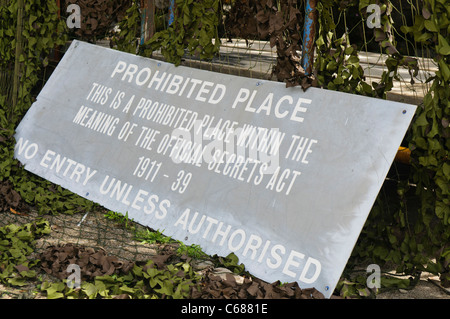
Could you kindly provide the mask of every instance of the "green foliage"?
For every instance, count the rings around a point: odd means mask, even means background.
[[[194,272],[190,264],[184,261],[157,267],[151,259],[142,264],[135,264],[130,272],[101,276],[97,276],[92,280],[83,281],[80,287],[69,287],[66,279],[50,282],[45,280],[40,286],[40,290],[45,293],[48,299],[57,299],[61,298],[74,299],[99,299],[122,298],[139,299],[156,298],[175,299],[188,298],[192,287],[199,284],[202,277]],[[25,286],[32,280],[37,280],[37,274],[40,261],[29,257],[35,249],[35,240],[51,232],[48,221],[41,219],[19,226],[12,224],[0,228],[0,283],[13,286]]]
[[[135,239],[144,243],[154,244],[155,243],[165,244],[166,243],[177,242],[170,237],[164,235],[161,230],[152,231],[147,228],[143,231],[138,231],[135,236]]]
[[[350,93],[356,93],[368,96],[374,96],[373,88],[369,84],[364,81],[364,71],[360,65],[356,47],[348,44],[344,36],[336,40],[332,41],[333,33],[329,32],[325,35],[321,34],[317,40],[317,48],[320,53],[317,58],[315,63],[318,70],[317,75],[319,85],[326,87],[331,90],[335,90]]]
[[[201,246],[193,244],[188,246],[181,242],[173,239],[169,236],[164,235],[163,231],[157,230],[156,231],[145,228],[144,230],[136,229],[133,219],[128,219],[128,212],[124,215],[116,212],[109,211],[103,216],[110,220],[111,220],[121,225],[126,229],[134,232],[134,239],[143,243],[152,244],[178,244],[177,253],[179,256],[185,255],[192,258],[201,259],[208,256],[203,252]]]
[[[421,222],[425,226],[416,233],[423,234],[429,243],[437,261],[434,268],[434,273],[439,273],[444,284],[450,286],[450,167],[450,89],[450,30],[449,1],[443,0],[434,1],[424,0],[422,12],[415,17],[414,26],[406,27],[402,30],[413,35],[415,40],[435,52],[434,59],[439,68],[434,77],[429,79],[432,83],[431,87],[424,99],[423,104],[418,107],[416,117],[412,129],[412,139],[410,143],[412,162],[414,169],[412,180],[418,185],[417,194],[421,199]]]
[[[376,294],[382,291],[386,291],[396,289],[404,289],[408,290],[413,288],[417,282],[419,277],[415,278],[411,277],[407,279],[393,276],[389,274],[385,274],[381,275],[380,280],[380,288],[368,288],[367,281],[367,274],[363,273],[365,274],[354,275],[349,279],[347,278],[340,280],[335,290],[339,292],[341,298],[376,298]]]
[[[120,21],[118,25],[119,29],[121,30],[119,34],[113,37],[113,43],[117,44],[117,49],[121,51],[136,54],[139,44],[139,36],[140,30],[141,18],[139,10],[139,5],[135,0],[131,7],[126,11],[126,15],[123,20]]]
[[[25,171],[18,161],[14,157],[14,149],[15,143],[14,136],[15,128],[32,103],[37,89],[44,76],[43,73],[48,64],[50,52],[57,46],[65,45],[67,28],[63,20],[58,19],[56,2],[52,1],[34,0],[24,1],[22,28],[22,39],[20,49],[19,87],[16,106],[12,107],[11,89],[2,80],[5,74],[11,74],[14,68],[17,42],[16,33],[18,14],[17,1],[13,0],[0,7],[0,62],[0,181],[9,180],[25,201],[38,207],[40,213],[66,212],[70,214],[91,208],[93,203],[36,176]]]
[[[141,18],[139,11],[139,4],[134,4],[127,12],[127,18],[122,21],[119,25],[121,31],[119,35],[115,37],[113,42],[117,44],[117,49],[125,52],[134,53],[144,56],[150,57],[154,51],[160,50],[166,61],[179,65],[183,56],[187,53],[198,57],[201,59],[210,59],[219,51],[220,41],[217,28],[219,23],[218,13],[219,0],[209,0],[205,1],[193,0],[176,0],[176,9],[174,22],[167,28],[159,31],[143,45],[139,45],[138,37],[140,28]]]
[[[151,259],[147,263],[141,266],[135,264],[131,271],[125,274],[116,275],[96,276],[93,281],[82,281],[80,288],[72,288],[68,287],[65,280],[52,283],[48,282],[44,282],[41,286],[41,291],[46,292],[47,298],[52,299],[66,298],[69,299],[110,299],[114,298],[127,299],[178,299],[189,298],[191,287],[195,285],[200,281],[201,277],[195,273],[189,263],[183,262],[168,265],[163,269],[158,269]]]
[[[135,264],[130,272],[101,276],[96,276],[94,280],[83,281],[80,288],[68,286],[66,280],[49,282],[45,281],[40,286],[40,290],[45,293],[48,299],[57,299],[61,298],[74,299],[91,299],[130,298],[134,299],[151,298],[170,298],[177,299],[189,297],[191,288],[200,282],[201,276],[196,274],[189,263],[184,261],[157,267],[153,260],[149,260],[141,265]],[[35,249],[35,240],[51,232],[48,221],[41,219],[19,226],[12,224],[0,228],[0,283],[13,286],[23,286],[29,284],[33,280],[38,280],[37,276],[40,260],[29,258]]]
[[[48,221],[42,219],[34,222],[25,224],[21,226],[11,224],[0,228],[0,282],[7,285],[20,286],[26,285],[28,280],[36,278],[36,271],[31,269],[40,261],[36,260],[31,260],[27,257],[34,251],[35,241],[38,238],[50,233],[50,229]]]
[[[398,67],[407,67],[411,76],[416,76],[418,71],[417,60],[412,58],[401,55],[395,46],[395,39],[393,33],[393,21],[391,16],[392,8],[390,1],[379,1],[375,0],[359,1],[355,0],[346,2],[344,7],[341,0],[333,1],[320,1],[317,6],[319,13],[319,29],[316,41],[316,45],[318,54],[315,63],[316,71],[319,85],[328,89],[374,97],[386,98],[386,93],[393,88],[393,79],[398,77]],[[381,27],[374,29],[374,40],[379,43],[380,49],[385,51],[388,57],[385,63],[387,70],[383,71],[380,83],[374,82],[370,85],[365,81],[364,72],[359,63],[358,51],[363,49],[349,43],[347,32],[341,38],[336,38],[336,26],[332,13],[334,9],[339,8],[340,15],[345,19],[345,14],[350,7],[357,6],[362,17],[367,17],[366,7],[370,4],[376,4],[381,6]],[[366,44],[368,39],[364,38]]]
[[[179,65],[183,56],[186,52],[202,59],[211,59],[218,51],[220,47],[220,42],[217,29],[219,22],[218,13],[219,0],[176,0],[176,9],[174,22],[166,29],[158,32],[141,47],[141,53],[145,56],[151,56],[153,51],[160,50],[167,61]]]
[[[398,182],[396,195],[384,198],[380,195],[369,216],[352,256],[382,265],[389,263],[395,265],[398,272],[412,275],[416,280],[422,271],[428,271],[441,276],[443,285],[450,285],[450,201],[449,193],[450,181],[449,143],[450,131],[449,123],[450,115],[449,89],[450,71],[450,62],[448,0],[432,1],[425,0],[417,3],[415,9],[416,15],[412,26],[401,26],[402,36],[412,35],[413,39],[432,55],[439,69],[427,82],[433,81],[424,101],[419,106],[406,140],[412,152],[412,167],[410,176]],[[318,81],[321,86],[329,89],[375,97],[386,98],[386,93],[392,89],[394,79],[398,79],[399,68],[406,68],[411,76],[411,83],[418,72],[417,59],[404,56],[397,50],[392,15],[394,8],[390,1],[364,0],[344,1],[330,0],[318,2],[319,20],[319,30],[316,42],[318,55],[315,64]],[[388,55],[380,82],[370,85],[365,82],[355,47],[350,44],[346,33],[340,38],[336,38],[336,26],[332,13],[337,9],[343,18],[350,7],[357,6],[362,17],[367,18],[366,8],[370,4],[377,4],[381,6],[381,26],[373,30],[373,40],[378,43],[381,51]],[[352,295],[365,296],[364,283],[359,283],[345,277],[336,290],[346,296]],[[415,212],[410,207],[417,197],[419,201],[419,211]],[[384,280],[400,287],[405,283],[394,280]],[[351,269],[351,262],[347,267]]]
[[[237,256],[233,253],[231,253],[225,257],[223,257],[216,255],[213,256],[213,260],[214,260],[216,265],[222,266],[228,268],[226,269],[230,269],[233,273],[238,274],[244,274],[246,273],[244,264],[239,264],[239,260]]]
[[[338,5],[340,1],[321,1],[317,3],[318,17],[318,29],[316,41],[317,56],[314,64],[316,71],[319,86],[332,90],[342,91],[349,93],[357,93],[362,95],[375,96],[372,87],[364,81],[364,72],[362,68],[359,64],[359,59],[356,46],[350,44],[345,33],[342,37],[336,39],[335,33],[336,25],[332,13],[332,9]]]
[[[185,255],[192,258],[199,259],[203,259],[208,257],[208,255],[204,252],[203,251],[200,245],[196,245],[194,244],[187,246],[183,243],[179,242],[179,246],[177,250],[177,254],[181,255]]]
[[[52,1],[36,0],[24,1],[22,28],[21,36],[22,38],[22,43],[17,43],[16,34],[16,28],[18,20],[18,14],[17,1],[7,1],[7,4],[0,6],[0,56],[2,56],[0,63],[0,70],[7,72],[13,69],[16,53],[16,45],[22,48],[19,52],[20,71],[22,75],[20,78],[20,84],[18,92],[18,103],[14,109],[7,105],[6,95],[2,87],[0,93],[0,104],[3,114],[0,113],[2,127],[6,127],[3,116],[7,115],[8,122],[13,125],[20,119],[31,104],[32,100],[31,92],[39,80],[39,73],[43,67],[47,66],[49,52],[57,45],[65,45],[65,40],[64,33],[66,29],[63,21],[58,19],[56,3]]]
[[[151,244],[168,244],[170,243],[174,244],[178,244],[177,253],[179,256],[185,255],[189,257],[197,259],[202,259],[208,256],[203,252],[201,246],[193,244],[188,246],[181,242],[173,239],[169,236],[165,236],[161,230],[152,231],[148,228],[144,230],[136,232],[134,239],[141,242]]]
[[[135,230],[135,228],[132,223],[134,220],[128,218],[128,213],[127,211],[125,215],[115,212],[109,210],[104,216],[105,217],[110,220],[117,222],[117,223],[122,225],[127,229],[131,230]]]

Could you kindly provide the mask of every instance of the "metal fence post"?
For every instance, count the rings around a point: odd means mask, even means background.
[[[169,13],[169,19],[168,23],[169,27],[174,21],[175,17],[175,9],[176,3],[175,5],[175,0],[170,0]]]
[[[13,86],[12,99],[12,104],[10,118],[11,119],[18,103],[18,96],[20,76],[20,57],[22,53],[22,36],[23,22],[23,18],[24,0],[17,0],[17,14],[16,41],[15,55],[14,74]]]
[[[312,72],[312,68],[314,60],[314,47],[316,27],[317,18],[316,11],[317,0],[306,0],[305,17],[303,37],[302,60],[302,66],[307,74],[305,75],[310,75]]]
[[[141,35],[140,44],[142,45],[154,35],[155,31],[155,5],[154,0],[141,0]]]

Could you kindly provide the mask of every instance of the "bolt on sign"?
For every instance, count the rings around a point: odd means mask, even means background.
[[[304,91],[297,87],[286,88],[283,83],[233,76],[173,65],[74,40],[65,55],[16,130],[15,156],[29,171],[64,187],[111,210],[126,213],[137,222],[155,229],[163,229],[165,234],[185,243],[200,245],[207,254],[226,256],[233,251],[249,272],[266,281],[298,282],[301,288],[315,287],[327,297],[332,294],[413,116],[416,106],[313,88]]]

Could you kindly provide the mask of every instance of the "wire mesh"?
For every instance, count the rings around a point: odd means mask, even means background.
[[[141,242],[136,240],[136,235],[140,232],[145,231],[147,228],[136,223],[131,220],[127,220],[127,227],[122,223],[109,219],[105,216],[107,212],[105,209],[99,208],[95,210],[73,215],[61,214],[42,215],[32,210],[29,213],[6,211],[0,213],[0,227],[11,224],[21,225],[29,223],[41,218],[45,219],[49,222],[51,229],[51,234],[48,236],[44,236],[36,241],[36,254],[40,253],[50,246],[55,246],[70,243],[86,247],[98,249],[104,249],[108,254],[116,256],[129,261],[146,261],[158,253],[158,245],[154,244]]]
[[[219,30],[219,35],[221,44],[219,53],[210,60],[201,60],[194,56],[185,56],[182,65],[224,73],[248,77],[275,80],[272,71],[277,62],[277,47],[272,47],[268,39],[261,38],[251,26],[257,24],[256,18],[257,12],[251,1],[247,11],[243,10],[237,10],[230,13],[236,1],[222,6],[222,23]],[[391,17],[394,27],[393,31],[399,52],[405,56],[417,58],[420,72],[412,79],[406,67],[401,67],[393,82],[394,86],[387,94],[387,99],[416,104],[420,103],[430,86],[426,81],[437,71],[437,66],[432,57],[432,53],[425,49],[400,30],[402,26],[411,26],[414,22],[414,16],[420,9],[419,2],[391,1],[392,9]],[[379,82],[384,71],[387,71],[385,60],[389,57],[379,43],[375,41],[374,28],[369,27],[367,21],[359,12],[356,6],[351,6],[345,9],[335,8],[331,14],[336,27],[333,31],[332,39],[337,39],[345,35],[349,45],[357,45],[359,58],[367,83]],[[249,28],[248,32],[236,32],[235,23],[241,23],[240,28]],[[158,52],[154,52],[152,58],[164,59]],[[298,9],[303,10],[302,1],[298,1]],[[233,20],[226,22],[232,16]],[[250,15],[248,10],[253,10]],[[301,52],[297,53],[301,56]]]

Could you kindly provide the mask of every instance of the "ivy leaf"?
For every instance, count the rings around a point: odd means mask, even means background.
[[[155,289],[155,291],[161,294],[166,294],[164,295],[171,296],[173,293],[173,288],[174,286],[171,280],[167,279],[161,284],[161,288],[157,289]]]
[[[382,276],[380,282],[381,280],[381,286],[384,287],[394,287],[404,289],[409,287],[411,282],[410,281],[409,279],[405,279],[390,277]]]
[[[425,20],[424,23],[425,28],[429,31],[434,32],[439,32],[439,31],[435,24],[432,20]]]
[[[438,49],[439,54],[444,55],[450,55],[450,46],[445,38],[440,34],[438,34],[438,40],[439,44]]]
[[[29,25],[31,29],[33,24],[37,19],[37,16],[33,15],[30,15],[29,18]]]
[[[450,79],[450,69],[448,65],[444,60],[445,59],[442,59],[438,61],[440,72],[445,81],[449,81]]]
[[[57,299],[64,298],[64,294],[62,293],[66,287],[64,283],[62,282],[58,282],[50,284],[46,282],[41,288],[41,290],[45,290],[47,293],[47,298],[50,299]]]
[[[64,294],[63,293],[51,290],[48,292],[47,293],[47,298],[50,299],[59,299],[64,298]]]
[[[450,179],[450,164],[446,163],[444,163],[442,168],[444,176],[445,176]]]
[[[342,76],[337,76],[333,82],[337,85],[339,85],[344,83],[344,80]]]
[[[368,6],[369,6],[370,2],[370,0],[360,0],[359,3],[359,11],[361,11]]]
[[[420,126],[424,126],[428,125],[428,120],[426,114],[426,112],[422,112],[417,118],[415,121],[415,125]]]
[[[443,219],[446,224],[448,217],[450,214],[450,207],[446,205],[442,202],[437,202],[436,204],[435,213],[438,218]]]
[[[415,37],[415,41],[418,42],[425,42],[433,37],[431,33],[425,32],[426,33],[421,33],[419,36]]]
[[[122,291],[124,293],[129,293],[127,294],[133,295],[135,293],[136,289],[128,287],[129,286],[124,285],[119,288],[121,292]]]
[[[11,285],[16,286],[24,286],[28,284],[25,278],[16,277],[8,279],[8,283]]]
[[[96,286],[92,283],[86,282],[84,282],[81,287],[82,291],[87,295],[89,299],[94,299],[97,295],[97,290]]]

